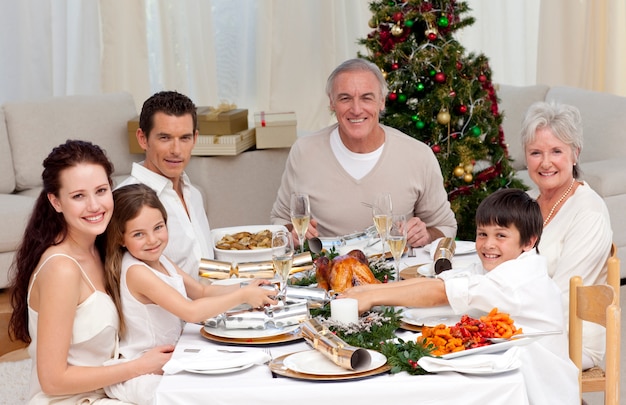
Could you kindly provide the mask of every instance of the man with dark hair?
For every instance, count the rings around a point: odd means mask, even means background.
[[[133,164],[131,176],[121,183],[119,187],[129,184],[143,183],[154,189],[167,211],[168,217],[169,242],[164,254],[172,260],[187,273],[198,279],[199,262],[201,258],[213,259],[213,251],[210,238],[210,229],[201,194],[192,184],[184,171],[191,158],[191,153],[198,137],[196,107],[188,97],[175,91],[163,91],[155,94],[146,100],[143,105],[136,134],[139,145],[147,153],[143,162]]]

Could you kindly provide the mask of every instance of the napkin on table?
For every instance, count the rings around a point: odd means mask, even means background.
[[[250,364],[264,364],[271,360],[270,356],[261,350],[247,350],[240,353],[232,353],[220,352],[215,349],[207,348],[198,349],[190,347],[188,353],[183,349],[180,355],[174,355],[162,368],[165,374],[174,374],[186,370],[196,370],[201,371],[225,369],[239,367]]]
[[[432,357],[423,357],[419,359],[418,363],[420,367],[429,372],[438,373],[436,372],[454,371],[462,373],[480,373],[499,372],[513,369],[519,367],[519,347],[512,347],[503,353],[493,354],[480,354],[470,355],[448,359]]]

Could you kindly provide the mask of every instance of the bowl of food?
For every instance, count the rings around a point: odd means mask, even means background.
[[[216,260],[240,263],[266,261],[272,261],[271,242],[272,233],[281,230],[287,231],[286,227],[282,225],[252,225],[213,229],[211,233],[215,257]]]

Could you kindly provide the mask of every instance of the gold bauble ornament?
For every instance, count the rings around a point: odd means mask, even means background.
[[[386,71],[382,70],[381,69],[381,73],[383,77],[384,78],[386,79],[388,74],[387,73]]]
[[[473,179],[473,175],[470,173],[466,173],[463,177],[464,181],[467,183],[471,183]]]
[[[392,35],[397,37],[403,34],[403,29],[400,25],[396,24],[392,26],[391,30],[390,30]]]
[[[475,167],[471,164],[466,164],[464,167],[465,172],[470,173],[472,173],[474,168]]]
[[[463,167],[459,165],[453,171],[454,176],[459,177],[459,178],[464,176],[465,172],[465,171]]]
[[[438,114],[437,117],[437,122],[443,125],[447,125],[450,121],[450,115],[447,109],[448,108],[442,108]]]
[[[371,18],[368,23],[368,26],[373,29],[377,27],[378,26],[378,22],[373,18]]]

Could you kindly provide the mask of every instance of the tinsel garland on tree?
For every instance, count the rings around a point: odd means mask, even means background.
[[[358,41],[368,49],[367,55],[358,54],[379,66],[387,81],[390,90],[381,122],[395,128],[429,145],[439,161],[449,199],[458,223],[457,238],[464,240],[475,240],[475,211],[482,200],[491,193],[503,187],[525,188],[522,182],[515,179],[501,125],[502,119],[487,57],[482,54],[466,54],[465,50],[451,34],[474,23],[474,19],[466,15],[470,10],[466,2],[451,0],[388,0],[370,2],[370,9],[373,14],[368,26],[374,29],[366,38]]]

